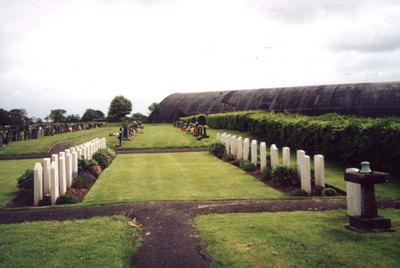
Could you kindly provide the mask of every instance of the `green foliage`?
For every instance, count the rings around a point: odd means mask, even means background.
[[[59,122],[64,122],[66,119],[65,115],[66,111],[67,110],[61,109],[54,109],[56,110],[51,110],[50,115],[49,113],[49,118],[54,122],[58,123]]]
[[[96,160],[94,159],[79,159],[78,162],[78,171],[81,172],[88,172],[90,173],[97,178],[99,174],[100,174],[102,170],[100,166]]]
[[[305,190],[301,189],[298,189],[294,194],[294,196],[308,196],[308,194]]]
[[[291,166],[279,165],[274,169],[272,170],[271,174],[271,178],[274,183],[282,185],[297,185],[298,183],[298,177],[297,170],[295,166]]]
[[[89,108],[88,107],[82,117],[82,121],[87,122],[91,121],[100,120],[104,119],[105,116],[103,112],[99,110],[96,110]]]
[[[271,180],[271,169],[269,168],[263,168],[262,172],[263,180],[267,181]]]
[[[323,191],[323,195],[328,196],[337,196],[337,193],[335,189],[333,188],[325,188]]]
[[[247,160],[241,160],[240,163],[240,168],[241,168],[245,171],[249,172],[257,170],[256,169],[256,167],[251,161]]]
[[[108,167],[109,167],[113,160],[115,159],[116,155],[115,151],[109,148],[104,148],[99,150],[91,157],[98,163],[103,170]]]
[[[77,199],[74,196],[70,195],[62,195],[57,198],[56,203],[57,205],[64,204],[72,204],[77,203]]]
[[[156,116],[160,113],[161,109],[161,105],[159,103],[153,102],[148,108],[151,113],[153,116],[153,122],[157,121],[156,120]]]
[[[216,142],[209,145],[209,152],[215,156],[220,157],[222,157],[224,154],[226,150],[225,145],[223,143],[219,142]]]
[[[235,160],[235,156],[232,154],[230,154],[224,153],[223,158],[224,161],[229,161],[227,162]]]
[[[27,194],[33,194],[34,180],[34,171],[31,169],[27,169],[17,180],[17,186],[19,190]]]
[[[96,180],[96,177],[90,172],[79,172],[78,176],[74,177],[73,181],[72,182],[72,187],[75,188],[88,188],[94,184]]]
[[[114,121],[120,121],[127,115],[132,111],[132,104],[130,100],[121,95],[114,97],[109,107],[108,116],[109,120]]]

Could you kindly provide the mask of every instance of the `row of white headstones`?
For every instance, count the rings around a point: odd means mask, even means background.
[[[250,151],[250,160],[256,167],[258,163],[258,144],[256,139],[251,141],[247,138],[237,137],[237,136],[225,133],[221,134],[217,132],[217,140],[221,142],[225,145],[228,154],[234,155],[236,159],[243,160],[248,160]],[[310,156],[306,155],[304,150],[297,150],[296,158],[297,164],[297,169],[301,182],[301,188],[309,194],[311,194],[311,177]],[[314,156],[315,185],[321,186],[325,188],[325,172],[324,157],[319,154]],[[265,142],[261,142],[259,145],[260,157],[260,171],[267,167],[267,147]],[[272,169],[276,168],[279,164],[279,151],[276,145],[272,144],[270,148],[271,165]],[[288,166],[291,164],[290,147],[282,147],[282,164]]]
[[[34,205],[37,206],[44,196],[49,194],[51,197],[51,204],[55,205],[58,197],[65,194],[72,184],[73,177],[77,175],[78,171],[78,159],[82,158],[87,159],[91,159],[94,153],[100,149],[106,147],[106,138],[97,138],[78,146],[67,149],[63,152],[51,155],[51,158],[44,158],[42,162],[35,163],[34,168],[34,187],[33,191]]]

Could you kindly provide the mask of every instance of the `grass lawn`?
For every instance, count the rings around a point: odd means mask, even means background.
[[[251,199],[267,199],[284,197],[281,193],[267,186],[238,168],[222,161],[212,156],[207,152],[197,152],[195,153],[171,153],[147,154],[119,155],[108,169],[103,172],[84,200],[85,204],[94,204],[128,202],[182,200],[208,200]]]
[[[18,188],[16,187],[17,183],[17,178],[23,174],[26,169],[33,169],[35,163],[43,160],[41,159],[31,159],[27,160],[14,160],[0,161],[0,208],[4,208],[8,202],[12,200],[16,195]]]
[[[127,223],[131,220],[122,216],[117,216],[113,217],[98,217],[85,220],[75,220],[44,222],[38,222],[15,224],[8,224],[0,225],[0,267],[130,267],[130,262],[131,258],[137,251],[140,245],[139,238],[140,229],[137,227],[132,227]]]
[[[96,138],[106,137],[108,134],[116,131],[118,127],[106,127],[102,128],[98,128],[87,130],[78,131],[69,133],[65,133],[52,136],[44,137],[35,140],[21,141],[13,142],[1,148],[0,149],[0,155],[26,155],[45,154],[51,149],[53,145],[60,141],[73,140],[74,142],[73,146],[89,141]]]
[[[346,221],[345,211],[330,211],[328,212],[293,212],[271,213],[236,214],[205,215],[196,218],[195,223],[208,247],[209,252],[213,259],[213,267],[361,267],[400,267],[400,232],[384,233],[367,233],[363,234],[350,231],[344,228]],[[391,218],[394,228],[400,228],[400,210],[381,210],[379,214]]]

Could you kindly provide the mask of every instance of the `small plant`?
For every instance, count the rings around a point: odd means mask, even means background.
[[[271,180],[271,169],[267,168],[263,168],[262,172],[263,180],[267,181]]]
[[[308,196],[308,194],[305,190],[301,189],[297,190],[294,194],[294,196]]]
[[[297,171],[296,167],[292,166],[278,165],[271,173],[271,178],[274,183],[282,185],[297,185],[298,183],[298,178]]]
[[[77,176],[73,179],[72,186],[74,188],[87,188],[94,184],[96,180],[96,178],[92,173],[88,172],[79,172],[78,176]]]
[[[78,162],[78,172],[90,172],[94,177],[95,175],[96,179],[101,172],[102,171],[101,168],[96,160],[92,159],[79,159]]]
[[[17,186],[19,190],[25,194],[29,194],[33,195],[34,179],[34,171],[31,169],[27,169],[17,180]]]
[[[64,204],[72,204],[77,203],[77,199],[74,196],[70,195],[62,195],[57,198],[56,203],[57,205]]]
[[[337,196],[337,193],[335,189],[331,188],[326,188],[322,191],[323,195],[328,196]]]
[[[209,145],[209,152],[215,156],[220,157],[222,157],[224,154],[226,150],[225,145],[223,143],[219,142],[216,142]]]
[[[248,172],[255,171],[256,169],[256,167],[251,161],[247,160],[241,160],[240,162],[240,166],[243,170]]]
[[[224,154],[223,156],[223,160],[228,162],[231,161],[235,160],[235,156],[232,154]]]
[[[99,164],[102,169],[104,169],[110,166],[110,165],[115,158],[116,156],[115,151],[109,148],[104,148],[99,150],[93,155],[93,159]]]

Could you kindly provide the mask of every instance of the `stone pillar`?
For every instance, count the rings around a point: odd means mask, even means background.
[[[225,144],[227,152],[227,154],[230,154],[231,152],[231,148],[230,143],[231,145],[230,141],[231,135],[229,134],[226,135]]]
[[[264,168],[265,169],[267,165],[267,160],[266,155],[267,151],[266,148],[266,144],[265,142],[261,142],[260,145],[260,169],[262,172]]]
[[[305,151],[301,150],[297,150],[296,152],[296,156],[297,172],[299,177],[301,178],[301,172],[303,156],[305,155]]]
[[[216,137],[217,141],[221,141],[221,137],[220,133],[217,133],[217,139]]]
[[[347,214],[350,216],[361,216],[361,185],[356,183],[346,181],[346,192],[347,210]],[[355,168],[347,168],[345,173],[355,172],[359,172],[359,169]]]
[[[77,152],[73,152],[72,155],[72,176],[76,176],[78,173],[78,154]]]
[[[311,194],[311,175],[310,162],[310,158],[308,155],[304,155],[303,157],[301,171],[301,188],[309,194]]]
[[[59,152],[59,158],[65,158],[65,152]]]
[[[59,196],[59,186],[58,169],[58,165],[57,163],[53,161],[51,164],[50,171],[51,169],[51,204],[54,205],[56,204],[56,201]]]
[[[58,154],[53,154],[51,157],[51,162],[55,162],[56,164],[56,170],[58,174],[59,171],[59,158]]]
[[[73,163],[72,162],[72,154],[68,153],[67,155],[66,153],[65,163],[66,161],[66,181],[67,189],[71,187],[72,183],[73,174],[72,167]]]
[[[249,158],[249,139],[247,138],[245,138],[243,144],[243,158],[244,160],[248,160]]]
[[[231,144],[231,153],[236,159],[237,153],[237,139],[236,135],[233,135],[231,138],[230,144]]]
[[[271,165],[271,168],[274,169],[276,168],[279,162],[278,148],[277,148],[275,144],[272,144],[270,148]]]
[[[325,188],[325,174],[324,159],[323,155],[314,155],[314,162],[315,180],[315,185],[321,186]]]
[[[59,160],[59,181],[60,191],[60,195],[64,195],[65,194],[67,190],[66,177],[66,166],[65,159],[64,157],[60,157]]]
[[[257,140],[252,140],[251,145],[251,161],[256,167],[257,165],[257,158],[258,154],[257,149]]]
[[[243,144],[242,137],[238,137],[240,138],[237,138],[237,143],[236,147],[237,149],[237,154],[236,158],[240,160],[243,159]]]
[[[290,156],[290,148],[288,147],[283,147],[282,152],[283,161],[283,165],[290,166],[290,161],[291,163]]]
[[[51,179],[50,173],[50,169],[51,159],[49,158],[44,158],[42,164],[43,162],[43,194],[45,195],[51,192],[51,182],[50,177]]]
[[[41,163],[35,163],[34,170],[34,189],[33,193],[34,201],[34,206],[38,206],[39,201],[43,199],[43,171]]]
[[[72,150],[70,149],[72,148],[68,149],[67,149],[64,151],[65,155],[68,154],[70,154]]]

